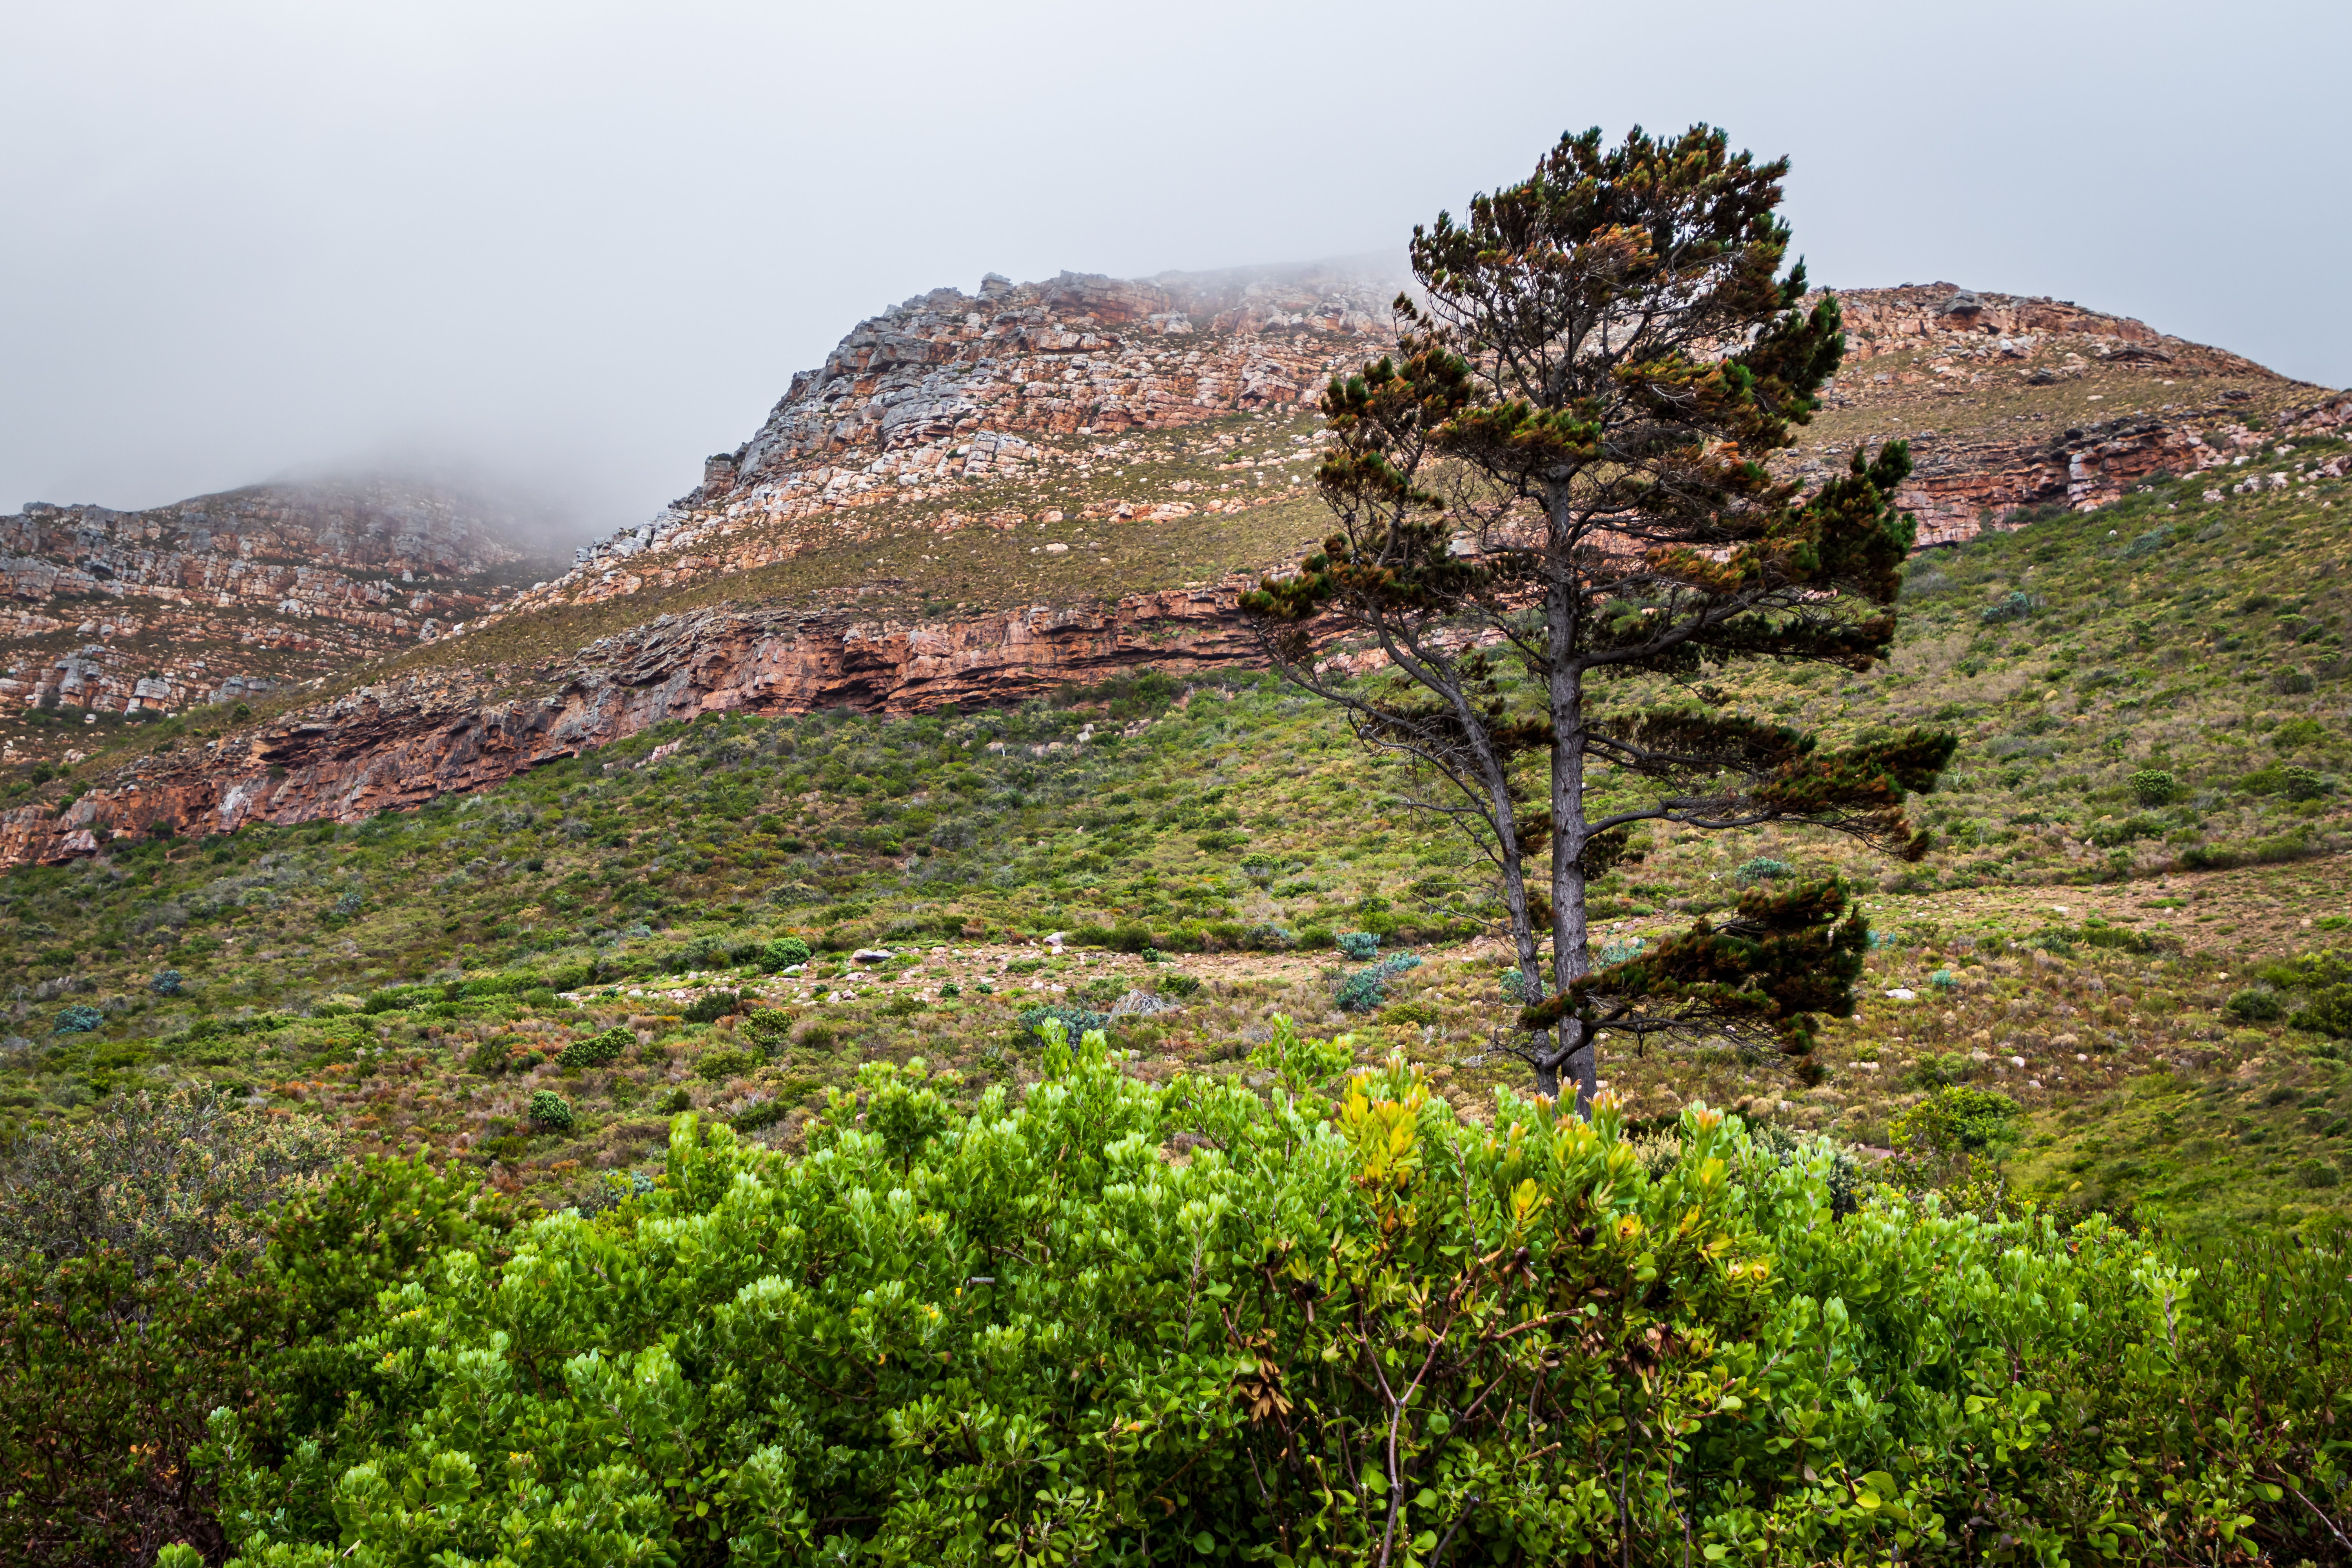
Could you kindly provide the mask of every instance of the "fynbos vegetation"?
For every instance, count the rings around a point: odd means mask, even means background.
[[[719,474],[657,552],[610,547],[546,606],[409,656],[411,673],[484,663],[502,688],[652,613],[772,594],[846,604],[878,560],[894,576],[859,615],[1034,605],[1068,584],[1176,588],[1304,553],[1251,600],[1280,672],[1183,647],[1037,697],[890,717],[831,710],[676,718],[409,811],[216,832],[70,814],[97,762],[21,767],[5,803],[71,856],[0,877],[0,1560],[45,1564],[570,1568],[573,1564],[1371,1565],[2351,1563],[2352,973],[2340,426],[2292,415],[2278,378],[2220,392],[2230,452],[2073,431],[2044,468],[2169,452],[2224,478],[2116,467],[2070,501],[2013,515],[1923,443],[1957,409],[2021,424],[2186,377],[2267,372],[2068,305],[1888,291],[1848,318],[1788,268],[1780,177],[1705,128],[1666,142],[1565,140],[1532,178],[1421,233],[1402,343],[1331,386],[1318,434],[1280,405],[1106,434],[1038,397],[1026,458],[931,430],[856,531],[743,574],[700,528],[760,473]],[[252,713],[232,708],[84,742],[182,760],[237,754]],[[1976,331],[1983,311],[2133,329],[2096,360]],[[1348,365],[1377,326],[1354,311],[1282,321],[1287,364]],[[1192,349],[1165,311],[1120,372],[1138,408]],[[973,357],[990,323],[957,300],[925,319]],[[1171,486],[1164,525],[1106,490],[1143,475]],[[1905,434],[1937,486],[1916,550]],[[770,489],[795,530],[830,517],[825,492]],[[84,721],[33,710],[57,750]],[[1318,488],[1338,531],[1306,550]]]

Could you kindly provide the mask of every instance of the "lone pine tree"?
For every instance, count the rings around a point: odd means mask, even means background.
[[[1725,831],[1774,822],[1815,824],[1915,859],[1927,846],[1903,816],[1905,795],[1931,788],[1957,742],[1924,729],[1828,749],[1814,735],[1726,713],[1702,671],[1738,658],[1814,662],[1864,672],[1887,654],[1913,521],[1890,503],[1910,459],[1897,441],[1814,488],[1773,475],[1760,461],[1811,419],[1843,352],[1835,300],[1805,308],[1802,263],[1782,272],[1790,230],[1776,217],[1787,161],[1759,163],[1704,124],[1673,139],[1564,136],[1526,183],[1473,199],[1466,219],[1415,228],[1410,255],[1424,300],[1400,296],[1398,351],[1329,385],[1322,404],[1333,446],[1317,477],[1339,528],[1293,574],[1265,580],[1244,600],[1277,669],[1344,710],[1363,743],[1414,758],[1441,786],[1421,804],[1462,826],[1496,868],[1528,1003],[1499,1045],[1532,1066],[1540,1091],[1557,1096],[1565,1068],[1589,1112],[1601,1036],[1723,1040],[1790,1058],[1810,1083],[1815,1016],[1849,1015],[1869,932],[1842,882],[1775,883],[1746,892],[1736,910],[1598,970],[1588,953],[1587,893],[1643,823]],[[1314,649],[1330,633],[1360,638],[1388,657],[1386,673],[1352,682],[1319,667]]]

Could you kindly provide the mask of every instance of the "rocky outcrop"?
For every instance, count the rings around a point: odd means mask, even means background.
[[[571,670],[537,696],[498,699],[517,672],[496,668],[368,687],[252,734],[141,760],[88,790],[60,816],[38,805],[0,813],[0,866],[63,860],[95,852],[111,837],[147,833],[160,822],[181,833],[226,832],[255,822],[351,821],[493,783],[540,763],[596,748],[666,721],[737,710],[782,714],[840,706],[888,713],[1022,700],[1067,681],[1094,682],[1123,670],[1194,671],[1257,658],[1258,649],[1237,608],[1246,578],[1209,587],[1134,595],[1097,609],[1039,606],[942,625],[862,620],[847,610],[812,615],[724,610],[667,616],[587,647]]]
[[[1969,289],[1947,282],[1841,291],[1837,295],[1848,335],[1847,363],[1855,363],[1925,342],[1960,337],[2028,339],[2036,337],[2106,338],[2117,343],[2152,347],[2168,341],[2145,323],[2043,297],[2023,297]]]
[[[363,479],[257,486],[140,511],[35,502],[0,521],[0,632],[10,643],[0,703],[121,713],[179,709],[267,689],[295,675],[336,671],[397,647],[431,640],[512,590],[533,566],[553,566],[523,539],[534,522],[511,508],[396,479]]]
[[[717,572],[752,569],[840,537],[858,508],[953,499],[985,484],[1025,478],[1077,455],[1041,448],[1043,437],[1104,437],[1185,426],[1246,412],[1311,405],[1333,372],[1349,368],[1391,338],[1390,307],[1402,280],[1377,266],[1333,265],[1127,280],[1072,273],[1020,286],[991,274],[974,295],[946,288],[916,297],[853,330],[818,369],[799,373],[756,434],[736,450],[706,460],[703,485],[647,522],[582,547],[571,574],[516,599],[504,615],[549,604],[596,602]]]
[[[2081,510],[2106,504],[2158,472],[2180,474],[2226,467],[2288,428],[2333,429],[2333,402],[2285,408],[2303,387],[2235,354],[2160,333],[2145,323],[2059,300],[1972,290],[1940,283],[1838,294],[1847,331],[1846,360],[1829,400],[1833,410],[1882,413],[1910,443],[1916,468],[1897,501],[1917,516],[1922,546],[1961,542],[2031,510],[2056,504]],[[2144,392],[2167,387],[2151,412],[2020,430],[2016,420],[2049,418],[2045,413],[1963,421],[1950,416],[1950,400],[1980,404],[1991,397],[2025,398],[2108,369],[2135,372]],[[1823,472],[1843,451],[1833,444],[1786,459],[1800,473]],[[1932,417],[1939,424],[1975,424],[1975,429],[1948,435],[1905,426]],[[2269,435],[2249,424],[2249,405],[2258,401],[2283,410],[2263,422]]]
[[[2042,438],[2013,441],[1915,437],[1911,441],[1915,470],[1895,499],[1917,518],[1919,547],[1959,542],[2008,524],[2019,513],[2056,504],[2081,510],[2107,504],[2154,475],[2191,473],[2227,467],[2275,438],[2217,413],[2201,428],[2189,419],[2128,418],[2074,427]],[[1831,463],[1813,458],[1797,465],[1807,475],[1825,473]]]

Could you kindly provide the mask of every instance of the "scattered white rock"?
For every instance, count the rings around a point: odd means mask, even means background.
[[[863,948],[856,951],[852,956],[855,963],[871,963],[887,961],[896,956],[891,951],[876,948]]]
[[[1906,1002],[1916,999],[1916,993],[1907,988],[1897,987],[1886,990],[1885,994],[1889,998]]]

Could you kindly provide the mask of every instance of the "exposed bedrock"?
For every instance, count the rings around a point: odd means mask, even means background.
[[[1239,578],[1213,587],[1136,595],[1103,609],[1031,608],[941,625],[862,620],[845,613],[808,616],[715,609],[662,618],[591,647],[554,690],[529,698],[492,700],[509,672],[493,668],[365,688],[318,709],[205,750],[140,760],[84,794],[60,816],[37,805],[0,814],[0,865],[61,861],[97,852],[109,837],[145,834],[161,822],[182,833],[227,832],[247,824],[359,820],[386,809],[416,806],[446,792],[476,789],[550,761],[595,749],[666,721],[738,710],[782,715],[838,706],[876,712],[916,712],[954,703],[1001,703],[1128,670],[1189,671],[1255,660],[1258,649],[1238,611]]]

